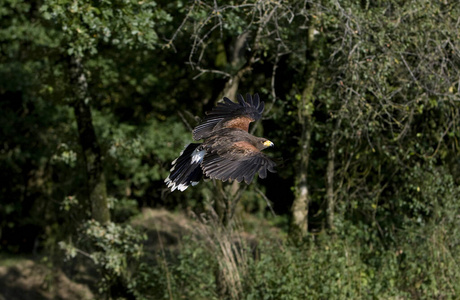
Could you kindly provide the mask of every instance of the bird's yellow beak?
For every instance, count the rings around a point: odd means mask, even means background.
[[[274,142],[273,144],[272,142],[268,140],[263,143],[263,145],[267,147],[271,147],[274,146]]]

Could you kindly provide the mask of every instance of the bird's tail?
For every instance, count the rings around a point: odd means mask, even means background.
[[[199,146],[202,144],[196,143],[191,143],[183,150],[178,158],[172,162],[172,167],[170,171],[170,175],[165,179],[165,182],[172,192],[176,189],[183,191],[190,185],[194,186],[199,182],[202,177],[203,173],[200,165],[203,159],[206,150],[200,150]]]

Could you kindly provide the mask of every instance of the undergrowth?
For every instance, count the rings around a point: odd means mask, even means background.
[[[301,246],[292,244],[287,240],[266,239],[258,241],[255,246],[234,229],[214,229],[209,223],[196,225],[197,234],[185,236],[175,248],[160,247],[155,253],[144,253],[142,257],[134,258],[129,250],[121,244],[113,245],[110,255],[126,256],[125,261],[136,259],[131,263],[130,272],[110,272],[109,260],[95,260],[105,277],[105,281],[125,285],[127,298],[144,299],[416,299],[455,299],[460,293],[460,268],[454,267],[460,265],[459,243],[454,230],[449,230],[449,225],[439,226],[427,226],[400,232],[395,243],[391,245],[379,244],[377,234],[371,233],[368,243],[359,238],[363,230],[372,231],[372,228],[348,225],[356,232],[310,234]],[[101,294],[110,295],[109,286],[103,285],[107,290]],[[116,299],[125,299],[119,293]]]

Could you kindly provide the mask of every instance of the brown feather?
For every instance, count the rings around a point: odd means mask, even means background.
[[[244,116],[236,118],[235,118],[228,121],[223,124],[222,128],[234,128],[243,130],[247,132],[248,132],[249,128],[249,124],[254,121],[254,119]]]
[[[243,148],[244,150],[244,154],[255,152],[260,152],[254,145],[248,142],[244,141],[239,141],[234,143],[233,142],[233,147]]]

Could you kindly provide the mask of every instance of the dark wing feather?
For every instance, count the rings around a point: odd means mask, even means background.
[[[258,94],[254,94],[254,98],[248,93],[245,101],[242,95],[237,96],[238,103],[234,102],[224,96],[222,103],[220,101],[211,111],[207,112],[205,117],[201,124],[194,128],[193,133],[193,138],[196,140],[200,140],[209,137],[215,131],[224,128],[236,128],[248,131],[249,123],[260,119],[264,109],[264,102],[261,102]]]
[[[255,174],[259,171],[259,177],[264,179],[267,175],[267,170],[271,172],[275,172],[274,168],[276,165],[273,161],[255,148],[247,147],[240,147],[235,145],[245,145],[238,142],[225,145],[216,140],[215,143],[208,146],[206,154],[203,159],[201,166],[204,174],[208,177],[224,181],[231,180],[236,180],[240,182],[244,180],[247,184],[251,183]]]
[[[259,172],[259,178],[266,178],[268,168],[272,173],[276,164],[263,154],[259,153],[249,157],[244,160],[234,160],[221,156],[216,153],[206,154],[201,165],[203,172],[207,177],[224,181],[231,180],[236,180],[239,182],[245,181],[248,185],[252,182],[254,175]]]

